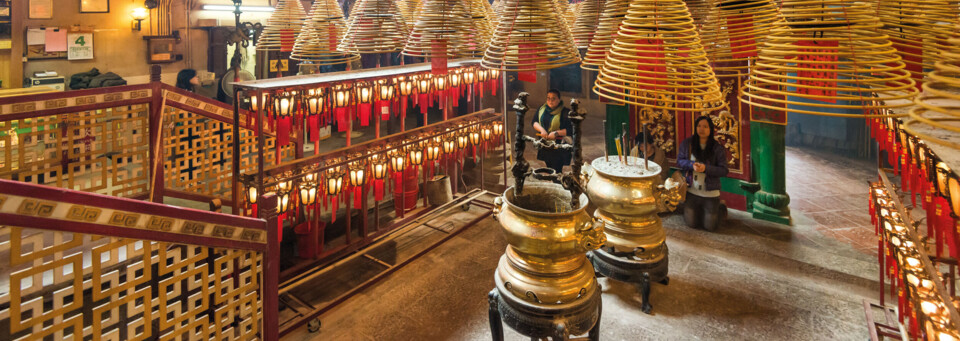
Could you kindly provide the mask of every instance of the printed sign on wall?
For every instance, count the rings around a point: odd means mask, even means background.
[[[67,33],[67,48],[68,60],[86,60],[94,58],[94,52],[93,33],[86,32],[88,33]]]

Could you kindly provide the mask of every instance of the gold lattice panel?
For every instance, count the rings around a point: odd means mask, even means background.
[[[163,129],[164,176],[166,188],[219,197],[230,197],[232,180],[233,130],[232,125],[200,115],[169,107],[164,112]],[[241,129],[241,168],[243,173],[256,172],[256,150],[257,138],[251,130]],[[266,137],[265,164],[272,165],[275,159],[275,137]],[[292,145],[283,148],[281,155],[285,161],[294,157]]]
[[[249,340],[258,338],[261,304],[259,291],[262,260],[260,252],[216,249],[198,246],[96,236],[92,235],[0,226],[0,323],[0,340],[37,340],[47,337],[56,340],[141,340],[148,339],[171,340]]]
[[[60,187],[115,196],[133,196],[148,192],[148,184],[149,134],[147,129],[149,112],[148,104],[131,105],[48,116],[10,120],[0,120],[0,178]]]

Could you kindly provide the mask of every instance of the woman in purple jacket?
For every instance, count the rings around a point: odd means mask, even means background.
[[[680,144],[677,165],[683,171],[688,183],[688,190],[684,207],[684,219],[687,225],[694,228],[702,228],[709,231],[715,231],[720,223],[720,178],[728,175],[726,152],[723,146],[714,139],[715,127],[711,119],[707,116],[701,116],[695,120],[696,134],[686,139]]]

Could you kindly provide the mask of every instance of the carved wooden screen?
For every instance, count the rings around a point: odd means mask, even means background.
[[[130,197],[148,193],[149,134],[148,130],[149,104],[143,103],[43,116],[7,119],[0,115],[0,178],[110,195]],[[147,89],[124,93],[90,96],[89,101],[101,100],[112,95],[125,96]]]
[[[166,107],[164,114],[163,145],[165,188],[173,189],[216,197],[231,198],[233,139],[233,128],[231,124],[215,119],[173,107]],[[241,169],[244,174],[256,173],[257,139],[253,131],[241,127]],[[275,138],[268,136],[265,140],[265,164],[272,165],[276,155]],[[285,160],[292,160],[294,155],[292,144],[282,148],[281,157]]]

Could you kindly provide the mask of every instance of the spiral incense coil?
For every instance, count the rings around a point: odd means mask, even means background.
[[[598,95],[621,103],[682,112],[707,112],[724,106],[718,81],[710,66],[689,12],[682,0],[632,0],[616,38],[608,53],[593,89]]]
[[[607,52],[613,44],[615,38],[621,23],[626,15],[629,3],[629,0],[605,0],[598,24],[595,33],[588,46],[581,64],[581,68],[586,70],[599,71],[606,57]]]
[[[300,1],[296,0],[280,0],[271,16],[268,20],[257,43],[256,50],[261,51],[272,51],[291,52],[295,44],[296,39],[300,33],[306,17],[304,10]]]
[[[566,25],[570,27],[572,23],[569,19],[570,4],[568,0],[554,0],[554,2],[558,12]]]
[[[481,61],[481,65],[486,68],[507,71],[530,71],[551,69],[579,62],[580,58],[569,29],[565,24],[554,0],[503,0],[500,20]]]
[[[935,62],[941,60],[939,52],[950,47],[945,43],[956,30],[960,17],[960,1],[952,0],[880,0],[878,6],[878,15],[883,26],[880,32],[888,35],[915,80],[923,79],[923,69],[933,69]]]
[[[402,53],[407,56],[427,58],[454,58],[470,54],[470,48],[479,51],[479,43],[473,35],[470,28],[472,24],[470,16],[462,0],[425,0],[421,6],[418,18]]]
[[[880,24],[869,4],[843,0],[783,0],[781,11],[784,19],[775,23],[740,95],[740,100],[754,107],[793,113],[843,117],[877,117],[889,115],[886,110],[877,109],[910,106],[917,92],[914,82],[887,36],[876,31]],[[845,110],[857,110],[863,113],[844,113]]]
[[[359,0],[355,5],[348,23],[346,32],[340,42],[338,49],[345,52],[364,54],[387,53],[396,52],[402,50],[407,39],[409,30],[394,0]]]
[[[311,62],[318,65],[328,65],[346,63],[360,58],[358,54],[345,53],[337,50],[338,40],[346,30],[346,25],[342,9],[335,0],[317,0],[313,5],[310,15],[295,43],[291,59]]]
[[[773,23],[779,19],[779,12],[772,0],[710,0],[709,12],[700,30],[703,45],[718,77],[738,77],[747,75],[749,65],[745,61],[757,58],[759,50],[773,26]]]
[[[947,42],[952,46],[941,52],[942,60],[935,63],[935,70],[929,73],[923,85],[924,95],[916,100],[916,106],[909,111],[910,118],[906,122],[904,127],[909,133],[929,142],[948,146],[955,149],[960,149],[960,145],[953,139],[949,141],[943,138],[920,132],[916,129],[924,127],[944,129],[953,133],[960,133],[960,38],[952,38]],[[960,26],[955,29],[960,31]]]
[[[695,26],[699,28],[702,27],[704,21],[710,10],[711,5],[707,1],[718,1],[716,0],[684,0],[694,20]]]
[[[589,47],[591,41],[598,33],[598,28],[601,18],[601,13],[606,0],[585,0],[575,5],[579,8],[571,31],[578,48],[585,49]]]
[[[405,22],[410,23],[415,23],[417,18],[419,14],[419,9],[421,4],[421,0],[398,0],[397,3],[401,14],[404,18]]]
[[[473,39],[479,42],[479,49],[470,49],[470,56],[480,57],[485,50],[495,28],[493,8],[487,0],[466,0],[467,9],[471,18],[471,23],[470,28]]]
[[[579,4],[570,4],[568,0],[558,0],[558,3],[561,3],[561,7],[565,6],[567,8],[563,11],[565,20],[570,28],[572,29],[574,23],[575,23],[577,12],[579,8]]]

